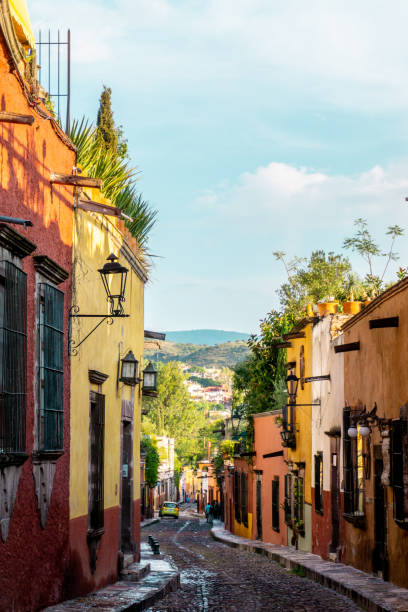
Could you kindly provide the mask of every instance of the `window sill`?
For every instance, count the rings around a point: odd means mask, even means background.
[[[323,516],[323,510],[317,509],[315,507],[315,513],[321,516]]]
[[[36,450],[38,451],[33,451],[32,456],[33,462],[37,463],[45,461],[55,461],[63,455],[65,451],[63,450]]]
[[[13,453],[0,453],[0,466],[1,468],[9,466],[19,466],[23,464],[28,458],[28,454],[24,452],[17,452]]]
[[[366,518],[364,514],[357,514],[343,513],[343,518],[348,522],[352,524],[356,527],[361,529],[365,529],[366,527]]]

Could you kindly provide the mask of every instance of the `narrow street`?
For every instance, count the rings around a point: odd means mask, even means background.
[[[181,587],[177,592],[171,593],[149,610],[154,611],[198,611],[215,610],[227,612],[261,610],[283,610],[293,612],[323,612],[331,611],[342,612],[360,610],[352,601],[303,577],[298,576],[263,556],[231,548],[212,539],[205,519],[197,517],[194,505],[183,505],[179,519],[165,518],[144,531],[143,538],[147,539],[148,534],[152,534],[159,540],[162,553],[171,555],[181,574]]]

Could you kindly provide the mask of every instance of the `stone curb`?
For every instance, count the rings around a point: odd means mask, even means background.
[[[143,528],[159,522],[160,522],[161,519],[159,518],[154,518],[150,519],[146,519],[140,523],[140,527],[141,529]]]
[[[99,591],[45,608],[42,612],[73,612],[93,609],[98,610],[106,610],[106,612],[122,612],[126,611],[137,612],[147,609],[157,601],[165,597],[167,593],[175,591],[180,587],[180,574],[171,562],[167,561],[161,555],[150,562],[153,569],[137,583],[129,581],[120,581],[110,585]]]
[[[408,612],[408,589],[398,587],[377,577],[365,573],[345,564],[325,561],[317,555],[292,549],[288,547],[270,544],[256,540],[251,540],[232,534],[223,528],[215,527],[210,530],[212,538],[232,547],[264,555],[288,569],[303,568],[306,577],[347,597],[369,612]]]

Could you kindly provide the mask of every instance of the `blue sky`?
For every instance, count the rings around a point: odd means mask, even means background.
[[[408,16],[408,4],[402,0],[329,3],[325,0],[306,3],[300,0],[80,0],[27,0],[34,28],[71,29],[73,49],[72,76],[72,115],[95,118],[102,84],[112,87],[115,121],[124,127],[132,159],[141,171],[140,190],[159,212],[159,220],[151,238],[150,251],[157,254],[146,294],[145,327],[157,330],[212,328],[252,332],[267,311],[278,305],[276,291],[284,279],[283,271],[271,253],[282,249],[291,256],[306,256],[315,248],[340,251],[344,237],[352,235],[354,218],[366,217],[375,236],[385,249],[385,226],[397,223],[407,228],[408,210],[404,200],[408,193],[408,98],[406,24]],[[408,235],[399,241],[400,264],[408,264]],[[366,272],[360,260],[352,258],[358,272]]]

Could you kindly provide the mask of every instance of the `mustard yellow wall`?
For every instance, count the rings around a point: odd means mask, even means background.
[[[74,217],[73,258],[73,304],[79,306],[81,313],[108,314],[106,296],[98,271],[104,264],[108,255],[112,253],[119,257],[119,262],[129,269],[126,291],[125,314],[131,314],[129,318],[115,319],[111,326],[105,322],[78,348],[78,355],[71,358],[71,427],[70,518],[88,515],[88,481],[90,390],[98,391],[98,387],[90,384],[88,370],[96,370],[110,376],[100,389],[105,396],[105,438],[104,499],[105,509],[120,505],[121,465],[121,420],[122,400],[131,400],[134,395],[134,415],[133,496],[134,500],[140,499],[140,445],[141,389],[139,384],[133,388],[117,382],[118,363],[121,356],[132,350],[140,366],[143,362],[144,322],[144,284],[120,251],[123,244],[123,236],[115,218],[76,209]],[[72,319],[72,339],[78,343],[98,321],[98,319]],[[104,202],[96,190],[88,192],[93,200]]]
[[[248,513],[248,527],[247,527],[242,523],[237,522],[234,518],[234,534],[243,537],[250,539],[254,539],[252,537],[252,529],[253,517],[252,513]]]
[[[311,468],[312,446],[311,424],[312,406],[303,407],[299,405],[296,410],[296,450],[288,449],[288,460],[295,462],[305,462],[304,498],[306,503],[312,504],[311,483]],[[305,338],[295,339],[290,340],[292,347],[287,349],[287,362],[296,362],[296,374],[300,379],[300,351],[302,344],[304,348],[305,377],[310,377],[312,368],[311,349],[312,344],[311,339],[312,324],[308,323],[302,331],[305,332]],[[296,402],[298,404],[312,404],[312,383],[305,383],[303,391],[299,380]]]

